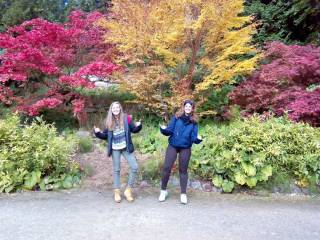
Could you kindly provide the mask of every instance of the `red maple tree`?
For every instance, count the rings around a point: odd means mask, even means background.
[[[231,103],[239,105],[248,113],[264,113],[272,110],[278,116],[288,113],[289,118],[295,121],[302,121],[307,122],[315,126],[320,126],[320,47],[310,45],[306,46],[292,45],[288,45],[278,42],[273,42],[268,44],[265,54],[265,58],[266,64],[262,65],[260,70],[253,74],[250,78],[243,82],[230,93],[229,96]]]
[[[0,48],[3,52],[0,56],[0,102],[5,105],[9,105],[16,104],[18,110],[32,116],[41,113],[42,110],[54,108],[66,111],[72,109],[74,114],[80,121],[84,121],[86,117],[84,107],[89,103],[89,99],[79,94],[75,89],[80,87],[85,88],[92,88],[94,85],[88,80],[88,76],[92,75],[104,78],[110,76],[113,72],[119,70],[118,66],[111,61],[112,49],[112,45],[105,43],[102,37],[106,34],[106,30],[98,26],[96,22],[105,16],[98,12],[86,13],[79,11],[74,11],[70,13],[69,20],[65,24],[59,23],[53,23],[39,18],[24,22],[20,25],[11,28],[6,32],[0,34]]]

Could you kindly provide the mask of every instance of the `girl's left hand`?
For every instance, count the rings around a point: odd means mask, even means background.
[[[202,140],[202,137],[198,135],[197,138],[200,140]]]
[[[95,125],[94,128],[94,132],[96,133],[101,132],[100,128],[97,128]]]

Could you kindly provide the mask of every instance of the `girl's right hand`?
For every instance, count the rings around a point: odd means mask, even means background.
[[[100,132],[101,132],[100,128],[97,128],[95,125],[94,127],[94,131],[95,133]]]
[[[141,118],[139,121],[135,123],[135,127],[137,127],[141,125]]]
[[[168,128],[164,125],[161,125],[160,127],[161,129],[165,129]]]

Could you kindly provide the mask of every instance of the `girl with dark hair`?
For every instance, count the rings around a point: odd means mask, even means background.
[[[167,185],[170,175],[172,167],[176,159],[179,153],[179,167],[180,183],[181,191],[180,200],[182,204],[187,204],[187,198],[186,191],[188,179],[188,166],[191,155],[191,148],[193,143],[198,144],[203,140],[198,134],[198,123],[197,125],[198,118],[195,112],[195,103],[191,100],[185,100],[182,105],[180,109],[171,119],[168,126],[161,126],[160,129],[161,133],[169,137],[169,144],[166,151],[165,160],[162,172],[162,182],[159,200],[161,202],[165,201],[168,194],[167,189]]]

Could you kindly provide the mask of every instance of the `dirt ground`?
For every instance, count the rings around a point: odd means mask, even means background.
[[[107,156],[106,149],[95,145],[94,147],[94,151],[87,153],[83,154],[79,153],[74,158],[87,173],[87,175],[84,180],[83,185],[84,187],[103,188],[112,188],[113,178],[112,158]],[[126,185],[128,173],[129,167],[125,159],[122,156],[121,161],[121,183]],[[138,165],[141,166],[143,162],[147,160],[147,156],[139,154],[136,150],[134,153],[137,159]]]

